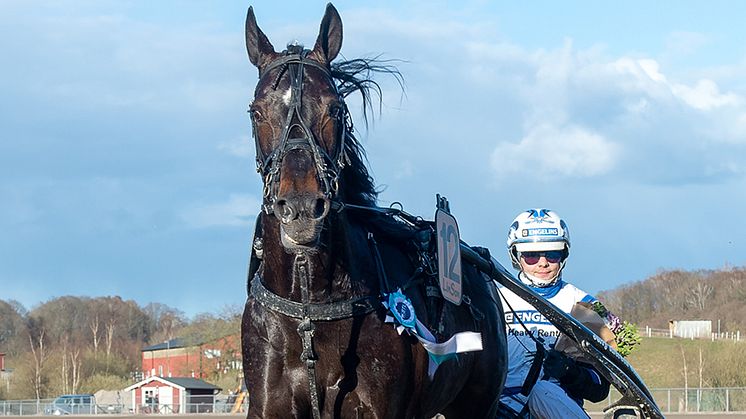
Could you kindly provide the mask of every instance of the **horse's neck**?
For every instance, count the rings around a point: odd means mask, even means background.
[[[265,286],[278,295],[299,302],[303,300],[303,286],[308,288],[310,301],[325,302],[368,294],[372,291],[368,286],[370,273],[375,272],[375,266],[367,247],[365,232],[360,228],[349,225],[344,217],[328,221],[332,224],[323,235],[321,246],[313,250],[296,253],[286,250],[281,243],[279,222],[272,215],[263,215],[262,225],[263,245],[263,261],[262,276]]]

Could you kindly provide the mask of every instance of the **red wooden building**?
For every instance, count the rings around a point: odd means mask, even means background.
[[[152,376],[124,389],[132,392],[132,412],[137,414],[144,413],[198,413],[211,411],[214,404],[214,396],[222,389],[209,383],[198,379],[187,377],[162,377]]]
[[[203,379],[235,369],[241,369],[240,337],[236,334],[227,336],[205,343],[189,345],[183,339],[174,339],[147,347],[142,350],[142,369],[144,378],[156,376],[161,377],[189,377]]]

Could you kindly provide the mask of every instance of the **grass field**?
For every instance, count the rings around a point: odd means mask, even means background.
[[[660,338],[643,338],[642,343],[627,359],[650,388],[717,387],[746,387],[746,342],[720,341]]]

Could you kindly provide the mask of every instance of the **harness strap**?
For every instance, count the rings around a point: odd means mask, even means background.
[[[543,345],[537,345],[536,353],[528,373],[521,388],[521,392],[524,396],[528,396],[539,378],[540,373],[544,359],[545,351]]]
[[[307,316],[311,321],[331,321],[364,315],[374,311],[380,304],[376,296],[366,296],[353,299],[328,303],[308,303]],[[279,296],[271,292],[263,285],[259,274],[255,274],[250,286],[250,294],[263,306],[272,311],[278,312],[290,317],[300,319],[304,318],[303,303],[299,303]]]
[[[315,368],[317,359],[313,349],[313,336],[315,327],[309,319],[304,319],[298,326],[297,331],[301,337],[303,350],[300,357],[301,361],[305,364],[307,370],[308,378],[309,392],[311,399],[312,410],[314,419],[320,419],[320,404],[318,390],[316,386],[316,372]]]
[[[246,285],[247,287],[247,295],[251,294],[252,280],[259,270],[263,257],[263,237],[261,221],[261,213],[258,214],[256,219],[250,258]]]
[[[543,363],[546,350],[544,345],[544,341],[541,337],[537,337],[532,333],[530,331],[518,315],[505,297],[501,293],[499,288],[495,287],[502,300],[514,314],[514,318],[518,320],[519,323],[526,333],[527,336],[534,341],[536,349],[535,355],[528,373],[521,388],[521,394],[527,397],[538,380],[541,369]],[[530,352],[519,339],[518,341],[528,353]]]
[[[376,264],[377,272],[379,279],[379,293],[383,295],[388,294],[391,290],[380,253],[377,243],[372,232],[368,232],[368,240],[372,249],[374,257]]]
[[[314,67],[318,69],[331,78],[331,74],[329,68],[314,60],[307,58],[306,55],[308,51],[304,51],[300,53],[289,53],[277,59],[264,68],[259,76],[260,79],[270,71],[275,68],[288,64],[295,64],[300,63]]]
[[[302,319],[298,326],[297,330],[302,340],[303,350],[301,354],[300,359],[306,366],[308,377],[309,392],[311,399],[312,412],[314,419],[320,419],[320,405],[318,392],[315,367],[318,358],[314,352],[312,340],[315,328],[309,316],[308,304],[310,303],[310,294],[309,290],[310,286],[309,261],[305,253],[298,253],[295,258],[293,273],[294,276],[300,277],[301,285],[301,292],[303,304],[302,311]]]

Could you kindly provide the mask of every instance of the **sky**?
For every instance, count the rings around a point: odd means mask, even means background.
[[[384,102],[366,130],[361,118],[359,97],[348,100],[374,177],[381,189],[380,206],[400,202],[407,212],[433,219],[436,193],[447,196],[465,242],[486,247],[509,268],[505,245],[508,226],[519,212],[532,207],[552,208],[568,222],[573,246],[563,277],[592,294],[640,281],[665,269],[717,269],[746,266],[746,225],[737,215],[746,208],[746,30],[742,24],[746,3],[725,1],[517,2],[427,1],[336,1],[344,26],[343,58],[378,56],[394,60],[405,79],[403,92],[391,77],[379,76]],[[247,7],[252,4],[259,24],[278,50],[294,39],[312,47],[326,3],[317,1],[75,0],[0,0],[0,299],[19,301],[28,309],[58,296],[118,296],[141,303],[160,302],[184,311],[189,316],[244,304],[246,275],[253,223],[261,202],[261,181],[254,169],[254,150],[248,110],[258,73],[247,59],[243,33]]]

